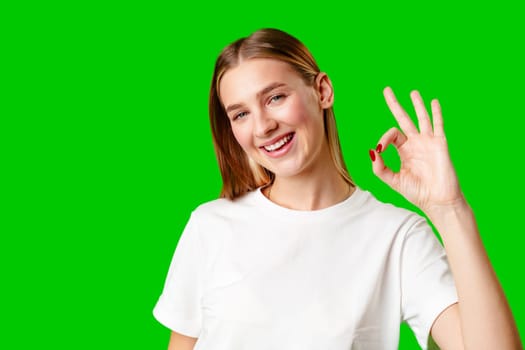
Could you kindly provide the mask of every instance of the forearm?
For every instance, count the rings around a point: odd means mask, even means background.
[[[433,208],[427,215],[442,237],[456,285],[459,302],[460,319],[465,348],[470,349],[522,349],[516,325],[503,291],[489,260],[481,240],[472,210],[464,200],[452,206]]]

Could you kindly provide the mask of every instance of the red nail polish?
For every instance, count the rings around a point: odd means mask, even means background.
[[[382,150],[382,144],[378,144],[376,148],[376,150],[379,154]]]
[[[373,150],[369,150],[369,154],[372,161],[373,163],[375,160],[375,154]]]

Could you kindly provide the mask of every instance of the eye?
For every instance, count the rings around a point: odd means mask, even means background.
[[[278,102],[286,97],[285,96],[284,94],[277,94],[279,95],[275,95],[270,98],[270,103],[274,103]]]
[[[241,112],[239,113],[234,115],[232,119],[234,121],[242,118],[246,116],[247,114],[247,112]]]

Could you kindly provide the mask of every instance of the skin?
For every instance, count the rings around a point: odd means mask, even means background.
[[[172,331],[171,334],[169,343],[168,348],[168,350],[190,350],[194,349],[194,347],[198,339],[199,338],[195,338],[183,335]]]
[[[249,157],[276,174],[275,180],[271,190],[271,199],[282,206],[299,210],[313,210],[323,208],[344,200],[352,190],[337,171],[330,157],[328,145],[324,135],[323,110],[333,106],[333,87],[326,74],[320,73],[316,78],[313,86],[307,85],[303,80],[287,63],[269,59],[253,59],[247,60],[225,73],[220,85],[220,94],[231,123],[232,130],[237,141]],[[285,156],[277,158],[270,157],[259,147],[274,139],[290,132],[295,133],[293,146]],[[278,84],[282,86],[269,90],[265,89]]]
[[[370,151],[373,172],[382,180],[422,210],[432,222],[442,237],[456,285],[459,302],[449,307],[438,316],[431,329],[431,336],[441,349],[522,349],[516,326],[506,299],[482,244],[473,213],[462,193],[448,150],[439,101],[433,100],[431,104],[432,122],[418,91],[412,91],[411,96],[417,115],[419,130],[397,101],[391,89],[387,87],[384,91],[386,101],[400,127],[390,129],[380,138],[376,149]],[[336,204],[352,194],[352,188],[341,178],[330,158],[322,124],[323,110],[333,105],[333,87],[325,73],[319,73],[313,86],[309,86],[285,63],[269,59],[253,59],[245,61],[225,74],[221,82],[220,93],[225,107],[235,106],[228,113],[234,135],[245,152],[255,161],[274,172],[276,176],[271,188],[271,200],[283,206],[298,210],[316,210]],[[259,146],[289,132],[295,132],[295,145],[281,158],[269,158]],[[395,173],[384,164],[381,154],[391,144],[400,155],[401,169]],[[173,332],[169,350],[193,349],[196,340]],[[285,84],[272,90],[264,89],[276,83]]]
[[[416,111],[419,130],[397,101],[392,90],[388,87],[383,91],[386,101],[401,129],[393,128],[386,132],[380,139],[376,150],[370,150],[374,174],[421,209],[435,226],[442,238],[456,285],[459,302],[445,310],[436,320],[431,331],[432,336],[441,349],[523,349],[518,331],[507,301],[481,241],[474,215],[460,188],[456,173],[451,161],[445,136],[441,108],[437,99],[431,102],[432,122],[418,91],[413,91],[410,95]],[[395,173],[387,167],[377,149],[383,150],[392,144],[399,153],[401,164],[399,172]]]

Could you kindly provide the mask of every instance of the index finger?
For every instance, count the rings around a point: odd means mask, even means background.
[[[386,102],[388,106],[398,123],[402,131],[407,135],[417,133],[419,132],[408,115],[399,103],[396,98],[391,88],[387,86],[383,91]]]

